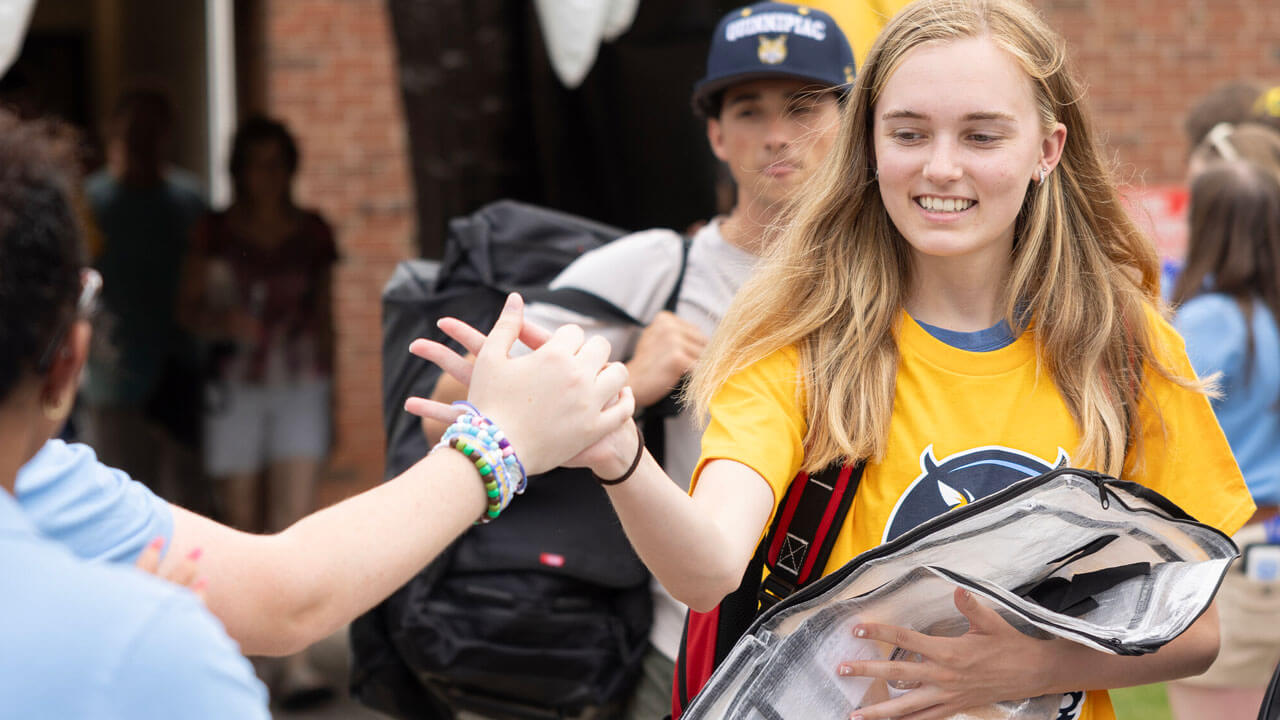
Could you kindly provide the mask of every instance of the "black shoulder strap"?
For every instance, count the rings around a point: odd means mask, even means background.
[[[589,317],[630,325],[639,326],[644,324],[605,298],[585,290],[574,287],[562,287],[553,289],[536,286],[516,289],[524,298],[527,303],[541,302],[555,305]]]
[[[646,446],[659,465],[665,465],[665,418],[677,415],[680,410],[677,398],[683,391],[685,380],[683,379],[670,393],[645,410],[644,427],[646,438]],[[664,310],[675,313],[686,272],[692,239],[689,235],[681,235],[682,247],[681,262],[674,287],[664,305]]]
[[[642,326],[646,324],[608,300],[592,292],[576,287],[561,287],[553,289],[543,286],[528,286],[520,288],[507,288],[506,292],[516,291],[521,293],[527,303],[539,302],[553,304],[585,316],[636,326]],[[682,247],[681,261],[675,285],[664,305],[664,310],[674,312],[686,272],[689,251],[691,244],[691,237],[681,235]]]
[[[759,588],[760,611],[767,610],[800,588],[821,577],[860,483],[866,463],[860,462],[854,465],[834,465],[816,474],[800,473],[792,483],[778,508],[770,531],[762,542],[765,566],[769,571]]]
[[[674,313],[676,309],[680,293],[686,273],[689,254],[692,242],[692,238],[687,235],[681,235],[682,250],[680,267],[675,284],[664,306],[664,310]]]

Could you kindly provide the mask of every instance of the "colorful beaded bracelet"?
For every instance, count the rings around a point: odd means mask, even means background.
[[[462,414],[446,430],[436,447],[448,447],[461,453],[474,462],[485,485],[487,501],[486,511],[476,523],[485,523],[497,517],[508,506],[515,495],[523,492],[528,482],[523,467],[506,437],[492,420],[476,412],[474,407],[464,403],[465,408],[473,412]]]
[[[468,401],[461,400],[451,403],[456,407],[460,407],[468,410],[470,415],[481,420],[498,433],[499,446],[503,449],[504,457],[509,457],[518,472],[520,492],[522,492],[527,482],[527,473],[507,438],[501,432],[493,421],[482,413]]]
[[[484,482],[487,496],[487,507],[482,522],[496,518],[510,501],[510,493],[504,493],[504,483],[499,473],[495,473],[494,468],[495,463],[491,453],[461,437],[454,437],[449,439],[448,446],[462,453],[474,462]]]

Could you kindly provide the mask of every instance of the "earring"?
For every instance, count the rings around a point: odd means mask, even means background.
[[[63,393],[61,397],[56,402],[52,403],[46,401],[42,403],[42,411],[46,419],[52,421],[61,422],[69,416],[74,400],[75,395],[74,391]]]
[[[1049,172],[1049,170],[1042,166],[1039,169],[1039,184],[1043,184]]]

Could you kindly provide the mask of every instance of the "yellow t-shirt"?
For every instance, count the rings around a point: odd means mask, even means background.
[[[886,458],[868,464],[850,512],[837,538],[824,574],[832,572],[862,552],[898,536],[927,519],[1008,486],[1017,480],[1045,472],[1065,460],[1070,466],[1079,441],[1079,432],[1050,376],[1037,367],[1033,335],[1027,331],[1007,347],[987,352],[970,352],[937,340],[904,312],[897,333],[900,356]],[[1152,372],[1147,383],[1149,401],[1140,411],[1142,459],[1127,457],[1124,478],[1156,490],[1202,522],[1232,535],[1255,509],[1226,440],[1205,397],[1175,385]],[[733,376],[716,394],[693,482],[710,459],[731,459],[751,467],[770,484],[776,504],[802,465],[805,415],[797,399],[798,353],[785,347]],[[1182,377],[1195,377],[1177,332],[1152,311],[1149,315],[1159,353],[1168,368]],[[1062,720],[1115,720],[1107,692],[1093,691],[1082,704],[1079,692],[1064,695]],[[1159,418],[1152,412],[1151,401],[1159,408]]]

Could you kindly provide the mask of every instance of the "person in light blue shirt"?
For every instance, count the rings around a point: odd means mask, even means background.
[[[1255,718],[1269,679],[1280,657],[1280,581],[1246,573],[1252,545],[1280,544],[1280,328],[1280,174],[1242,159],[1211,164],[1194,178],[1191,191],[1189,244],[1185,268],[1172,294],[1178,308],[1174,323],[1186,341],[1188,355],[1200,378],[1216,375],[1220,395],[1211,402],[1258,509],[1252,519],[1234,537],[1246,556],[1229,571],[1218,595],[1221,647],[1217,660],[1204,675],[1169,684],[1169,695],[1176,718]]]
[[[80,270],[83,247],[68,192],[72,155],[62,152],[48,125],[24,122],[0,111],[0,284],[0,579],[0,718],[268,718],[266,691],[223,628],[192,592],[129,567],[86,561],[40,533],[13,495],[19,470],[59,430],[72,403],[88,346],[89,328],[83,317],[101,281],[95,272]],[[55,512],[57,523],[105,558],[127,560],[134,552],[122,538],[164,532],[164,516],[137,514],[99,532],[88,531],[86,523],[99,516],[98,503],[65,504],[65,495],[33,482],[32,503]],[[98,482],[97,500],[118,507],[122,496],[111,492],[111,482]],[[154,495],[129,492],[127,504],[155,506]]]
[[[130,568],[87,562],[40,535],[7,491],[0,493],[0,575],[6,579],[0,598],[0,718],[268,718],[266,691],[221,625],[190,591]]]

